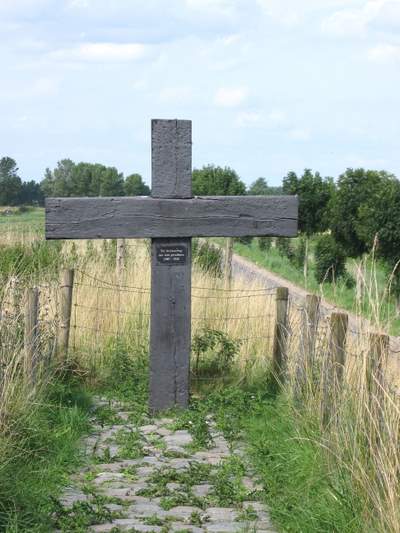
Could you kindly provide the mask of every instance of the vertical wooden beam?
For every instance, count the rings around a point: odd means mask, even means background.
[[[116,274],[118,282],[121,283],[126,266],[126,243],[124,238],[120,238],[122,239],[117,239],[116,260]]]
[[[345,366],[346,362],[346,343],[348,324],[348,315],[343,313],[332,313],[330,322],[331,330],[331,350],[333,366],[333,372],[334,386],[337,391],[342,388],[343,384]]]
[[[35,384],[38,359],[37,349],[38,347],[38,323],[39,301],[39,289],[35,287],[26,289],[25,296],[24,336],[25,374],[27,380],[33,385]]]
[[[286,349],[288,325],[288,305],[289,291],[287,287],[278,287],[276,290],[276,319],[274,335],[273,350],[273,370],[278,384],[282,384],[284,382],[287,368],[287,358]]]
[[[389,336],[384,334],[378,334],[374,333],[370,335],[370,348],[369,355],[366,366],[366,380],[369,409],[366,415],[368,418],[367,422],[369,427],[370,444],[372,448],[372,453],[374,453],[374,447],[379,445],[382,440],[382,436],[385,432],[385,414],[384,399],[385,395],[384,390],[384,371],[389,352]]]
[[[295,395],[298,400],[304,391],[310,379],[312,382],[312,377],[314,365],[315,353],[315,347],[319,318],[319,314],[321,298],[317,295],[309,294],[306,297],[305,307],[302,314],[302,337],[301,335],[302,347],[299,351],[296,372]]]
[[[151,318],[150,339],[150,409],[154,412],[177,406],[187,407],[189,399],[189,383],[191,336],[191,238],[153,238],[152,244]],[[165,120],[152,120],[152,196],[156,198],[188,198],[192,197],[191,182],[191,165],[192,149],[190,121]]]
[[[366,366],[366,381],[370,402],[375,400],[380,401],[384,383],[384,368],[389,352],[389,338],[387,335],[374,333],[370,335],[370,348],[369,355]]]
[[[227,289],[231,286],[232,276],[232,267],[233,245],[234,241],[232,237],[228,237],[225,244],[224,265],[224,273],[225,285]]]
[[[325,361],[323,377],[323,406],[322,417],[323,425],[327,426],[333,415],[338,414],[337,406],[339,405],[343,383],[346,358],[346,350],[345,352],[348,324],[348,315],[343,313],[332,313],[330,320],[330,348]]]
[[[60,279],[60,290],[59,313],[59,325],[57,335],[57,355],[61,358],[66,358],[68,353],[70,330],[70,325],[72,305],[73,292],[74,274],[74,270],[70,269],[61,272]]]

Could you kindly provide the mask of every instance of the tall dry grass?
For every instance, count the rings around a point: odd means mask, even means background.
[[[349,505],[359,510],[365,518],[365,531],[400,532],[399,454],[400,444],[400,404],[389,371],[382,382],[375,376],[372,384],[367,372],[370,357],[369,324],[362,320],[356,325],[351,323],[346,352],[347,358],[343,384],[330,397],[329,418],[323,417],[326,410],[326,376],[331,353],[329,317],[320,319],[313,368],[306,373],[306,382],[299,397],[297,365],[304,355],[303,329],[304,311],[300,305],[290,302],[287,354],[288,363],[285,393],[291,401],[294,416],[302,420],[302,427],[319,427],[315,441],[326,453],[327,475],[334,470],[349,488]],[[106,249],[102,243],[64,243],[63,264],[76,267],[71,328],[71,352],[92,375],[103,370],[107,351],[102,348],[117,338],[144,349],[148,346],[150,309],[150,256],[147,241],[129,241],[126,268],[120,273],[116,272],[112,245]],[[274,293],[257,284],[238,277],[227,290],[224,280],[206,274],[194,265],[192,284],[192,322],[193,336],[209,329],[218,329],[237,341],[239,348],[235,363],[236,372],[250,380],[265,373],[270,369],[275,312]],[[0,393],[0,431],[7,432],[12,427],[13,413],[22,412],[35,397],[36,392],[49,378],[43,371],[41,380],[32,387],[21,374],[24,355],[21,333],[23,314],[23,289],[18,291],[11,281],[2,293],[2,319],[0,323],[2,370]],[[45,280],[41,285],[41,337],[43,341],[38,347],[38,356],[44,362],[52,349],[57,321],[58,286],[54,280]],[[364,287],[357,297],[360,306],[363,298],[376,298],[374,280],[366,279],[358,285]],[[381,316],[378,309],[382,302],[376,300],[376,317]]]

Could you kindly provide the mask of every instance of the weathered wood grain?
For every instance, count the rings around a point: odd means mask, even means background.
[[[293,196],[264,197],[260,196],[198,197],[190,199],[165,199],[145,197],[60,198],[50,198],[46,200],[46,239],[142,238],[216,236],[276,236],[293,237],[297,235],[298,199]]]
[[[168,120],[152,119],[152,197],[156,198],[190,198],[192,195],[192,183],[191,179],[192,169],[192,126],[191,121],[185,120]]]
[[[151,310],[150,347],[150,409],[154,412],[178,406],[187,408],[189,397],[189,372],[191,341],[191,238],[181,239],[152,239]],[[167,266],[157,261],[157,246],[186,246],[186,263],[181,265]]]

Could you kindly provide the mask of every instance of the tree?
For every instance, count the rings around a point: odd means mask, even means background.
[[[367,252],[370,245],[369,240],[365,238],[364,233],[360,228],[359,210],[361,206],[368,205],[371,199],[385,190],[387,179],[391,180],[393,176],[384,171],[366,170],[361,168],[357,169],[348,168],[346,172],[339,177],[336,189],[331,202],[331,219],[330,226],[335,240],[342,244],[348,255],[352,257],[358,257]]]
[[[246,194],[246,187],[234,170],[228,167],[221,167],[212,165],[208,165],[201,168],[193,170],[192,184],[193,194],[201,196],[223,195],[242,195]]]
[[[45,196],[58,196],[62,197],[75,196],[124,196],[124,183],[123,174],[118,172],[116,168],[112,167],[108,167],[102,164],[81,162],[77,164],[67,158],[58,162],[57,166],[52,173],[49,169],[46,169],[45,176],[40,185]]]
[[[313,173],[310,169],[305,169],[303,175],[299,178],[294,172],[290,172],[283,178],[283,193],[291,195],[297,194],[299,198],[299,230],[305,237],[305,245],[304,276],[307,280],[309,239],[313,234],[325,231],[328,227],[329,222],[328,215],[330,202],[334,191],[334,183],[332,178],[322,178],[318,172]]]
[[[15,160],[9,157],[4,157],[0,159],[0,205],[16,205],[19,203],[21,194],[22,182],[18,174],[18,168]]]
[[[75,163],[69,159],[63,159],[57,163],[57,167],[52,171],[47,168],[45,172],[45,176],[40,185],[43,193],[45,197],[52,197],[56,196],[65,197],[72,195],[72,173],[75,167]]]
[[[135,173],[130,175],[125,178],[124,187],[124,191],[126,196],[149,196],[151,191],[149,187],[144,183],[141,174]]]
[[[19,202],[25,205],[43,205],[44,201],[43,193],[41,189],[40,184],[32,180],[30,181],[22,183]]]
[[[118,172],[115,167],[103,167],[100,176],[100,185],[99,196],[124,196],[124,181],[123,174]]]
[[[370,250],[376,241],[376,252],[379,257],[383,258],[389,268],[393,274],[393,279],[392,288],[396,296],[397,302],[397,309],[400,313],[400,227],[399,223],[400,217],[400,183],[393,175],[381,173],[381,178],[384,182],[384,186],[378,187],[372,192],[370,197],[366,199],[365,203],[358,209],[357,238]]]
[[[248,195],[278,195],[282,194],[282,186],[269,186],[265,178],[260,177],[251,184],[248,190]]]

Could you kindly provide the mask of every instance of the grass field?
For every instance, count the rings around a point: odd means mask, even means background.
[[[365,280],[364,287],[358,299],[356,292],[356,287],[348,288],[344,282],[318,284],[314,275],[314,266],[312,254],[313,250],[313,243],[311,243],[307,282],[306,284],[302,269],[297,268],[285,257],[279,254],[278,250],[274,247],[265,252],[258,247],[257,239],[253,239],[250,245],[246,245],[239,242],[234,242],[234,252],[250,260],[259,266],[263,267],[312,293],[319,294],[326,300],[334,305],[365,317],[376,323],[382,324],[392,335],[400,335],[400,318],[396,312],[395,300],[393,296],[388,295],[389,276],[382,265],[378,262],[368,259],[356,261],[350,258],[347,263],[347,270],[355,278],[359,275]],[[218,241],[223,244],[222,240]]]
[[[235,241],[234,252],[279,275],[291,282],[313,293],[319,294],[332,304],[380,323],[393,335],[400,335],[400,316],[397,315],[394,297],[388,296],[388,274],[379,262],[365,261],[349,259],[347,265],[347,269],[356,279],[358,270],[365,280],[365,287],[373,288],[373,294],[362,294],[357,298],[355,288],[348,288],[344,282],[318,284],[315,279],[314,272],[313,253],[314,243],[311,239],[308,277],[306,283],[301,269],[297,269],[287,258],[280,255],[277,249],[273,247],[267,251],[261,250],[257,243],[257,239],[253,239],[249,246]],[[0,244],[12,238],[18,241],[23,241],[43,235],[44,227],[44,208],[34,208],[24,213],[18,213],[2,217],[0,209]],[[224,239],[216,239],[220,244],[224,244]]]

